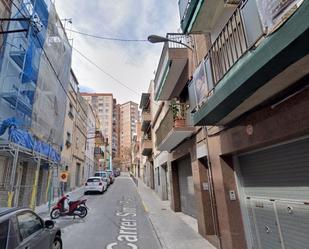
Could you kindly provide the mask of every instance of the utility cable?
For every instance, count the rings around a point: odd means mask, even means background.
[[[104,70],[104,69],[94,62],[81,52],[77,49],[73,47],[74,50],[82,57],[87,61],[98,69],[106,75],[122,86],[129,90],[138,96],[141,97],[141,94],[135,90],[129,87],[124,83],[119,80],[109,73]]]
[[[144,39],[128,39],[122,38],[108,37],[96,35],[83,32],[71,29],[67,29],[67,28],[64,30],[68,31],[82,35],[98,39],[113,41],[126,42],[148,42],[148,40]]]
[[[73,47],[72,47],[75,51],[87,61],[98,69],[106,75],[122,86],[129,90],[138,96],[141,97],[141,94],[135,90],[129,87],[124,83],[122,82],[112,75],[104,70],[104,69],[90,59],[80,51],[77,49]],[[104,39],[106,39],[124,41],[148,41],[146,40],[134,40],[122,39],[112,38],[100,37]],[[22,16],[26,18],[19,8],[15,5],[14,5],[20,13]],[[44,49],[42,45],[39,40],[39,43],[43,50],[46,57],[48,57],[47,56]],[[64,90],[66,90],[65,89],[62,83],[57,76],[59,82]],[[87,33],[80,32],[78,33],[85,34]],[[55,70],[53,69],[54,71],[56,75],[57,75]]]

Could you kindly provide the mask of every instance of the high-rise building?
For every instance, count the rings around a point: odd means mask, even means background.
[[[136,124],[138,119],[139,121],[139,117],[138,104],[131,101],[130,101],[120,105],[120,157],[122,170],[124,171],[130,168],[131,166],[132,160],[131,156],[132,144],[134,135],[136,135]]]
[[[105,139],[107,138],[110,145],[113,145],[112,140],[113,142],[113,114],[114,102],[113,95],[110,93],[81,93],[81,94],[86,101],[90,104],[97,116],[100,122],[100,129]]]
[[[113,101],[113,125],[112,144],[112,149],[113,161],[113,165],[116,169],[117,168],[120,166],[120,135],[119,137],[120,129],[120,123],[119,125],[120,117],[120,104],[117,104],[117,102],[115,98]]]

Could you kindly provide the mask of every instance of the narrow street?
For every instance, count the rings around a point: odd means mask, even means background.
[[[86,249],[84,248],[99,249],[105,248],[109,249],[113,248],[118,249],[136,248],[159,249],[160,245],[143,205],[133,181],[127,176],[119,176],[111,187],[103,195],[95,194],[85,196],[89,210],[88,216],[84,219],[69,217],[63,217],[56,221],[57,225],[62,228],[63,248]]]

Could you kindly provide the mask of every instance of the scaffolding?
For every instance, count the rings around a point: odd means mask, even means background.
[[[1,185],[2,191],[7,191],[7,206],[9,207],[18,206],[19,202],[18,201],[21,188],[31,188],[26,192],[30,193],[24,198],[30,198],[29,207],[33,209],[39,204],[48,202],[49,204],[56,198],[60,195],[59,191],[59,182],[58,178],[59,162],[56,162],[47,156],[14,143],[5,141],[0,141],[0,155],[5,157],[10,158],[10,163],[8,163],[7,171],[5,176],[4,181]],[[34,178],[31,185],[25,186],[20,185],[20,180],[18,183],[17,178],[18,178],[17,169],[18,163],[25,160],[27,161],[31,160],[35,165],[35,171]],[[38,189],[42,186],[39,186],[39,176],[41,170],[45,170],[49,173],[45,182],[45,189],[41,189],[39,194]],[[38,198],[39,195],[45,198]]]

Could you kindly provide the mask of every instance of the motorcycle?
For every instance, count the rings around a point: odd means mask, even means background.
[[[87,199],[72,201],[69,200],[69,196],[66,195],[66,196],[61,197],[57,203],[52,209],[50,215],[50,216],[52,219],[56,219],[60,217],[61,216],[74,216],[74,219],[76,215],[77,216],[81,218],[82,218],[86,217],[87,213],[88,213],[86,203]],[[65,207],[65,203],[66,199],[68,202],[69,207],[67,210]]]

